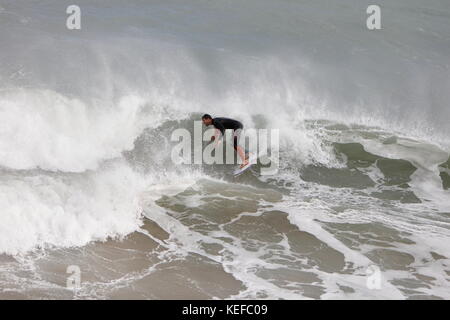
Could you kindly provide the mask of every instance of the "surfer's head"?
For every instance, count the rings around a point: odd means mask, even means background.
[[[208,126],[212,124],[212,118],[209,114],[205,114],[202,116],[202,120],[203,124],[206,124],[204,125]]]

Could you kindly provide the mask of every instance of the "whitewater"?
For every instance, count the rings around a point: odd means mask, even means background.
[[[133,1],[76,1],[81,10],[81,30],[66,28],[68,2],[51,1],[0,0],[0,299],[436,299],[450,299],[450,107],[450,3],[446,0],[378,0],[382,13],[382,30],[366,29],[368,1],[287,0],[209,1],[203,0]],[[276,175],[261,175],[261,163],[237,177],[232,176],[233,165],[178,165],[171,160],[171,134],[181,127],[191,132],[203,113],[237,119],[247,128],[278,129],[281,143]],[[78,290],[67,289],[68,266],[78,266],[83,277]]]

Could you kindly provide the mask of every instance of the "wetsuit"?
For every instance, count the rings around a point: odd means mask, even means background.
[[[239,131],[243,129],[243,127],[242,123],[236,120],[231,119],[222,117],[217,117],[212,120],[212,122],[213,126],[217,129],[221,131],[222,135],[224,136],[226,128],[227,129],[232,129],[234,132],[234,148],[236,151],[238,144],[238,137]]]

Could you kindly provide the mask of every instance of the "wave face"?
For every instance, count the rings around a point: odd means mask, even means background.
[[[78,264],[88,278],[76,296],[82,298],[175,298],[197,297],[202,298],[448,298],[450,218],[450,128],[450,89],[450,5],[446,0],[418,1],[382,1],[382,31],[365,30],[367,1],[297,1],[251,0],[244,3],[208,1],[127,1],[78,1],[82,14],[82,30],[66,30],[66,4],[54,1],[15,1],[0,4],[0,208],[0,283],[4,297],[37,298],[74,298],[65,288],[65,265]],[[193,122],[203,113],[240,119],[247,128],[280,128],[280,170],[276,176],[261,177],[259,164],[235,180],[228,166],[173,165],[171,158],[170,134],[179,127],[193,131]],[[372,290],[365,285],[371,265],[382,270],[381,290]],[[218,279],[213,286],[207,278]]]

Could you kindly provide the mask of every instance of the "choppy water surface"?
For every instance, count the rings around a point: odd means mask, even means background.
[[[263,298],[304,299],[450,299],[450,186],[449,129],[450,4],[446,1],[381,1],[383,30],[369,32],[365,27],[366,1],[263,1],[183,1],[79,2],[82,12],[82,30],[70,31],[65,28],[67,2],[55,1],[4,1],[0,3],[0,218],[0,298],[102,299]],[[241,119],[246,128],[280,129],[279,172],[275,175],[261,175],[261,163],[235,178],[232,165],[175,165],[171,159],[171,133],[181,127],[193,132],[193,122],[204,113]],[[68,265],[80,267],[81,287],[75,292],[66,288]]]

